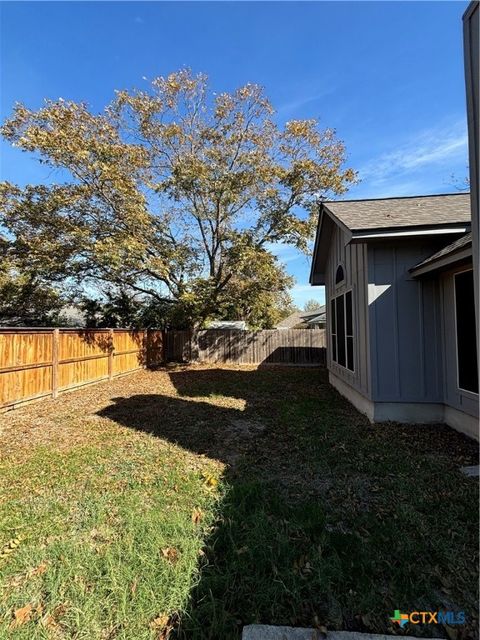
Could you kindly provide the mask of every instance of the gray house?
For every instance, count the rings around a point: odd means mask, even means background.
[[[327,305],[327,361],[330,383],[373,421],[425,422],[444,422],[469,435],[478,437],[478,375],[473,275],[470,198],[469,193],[399,198],[329,202],[321,205],[310,278],[311,285],[325,285]]]

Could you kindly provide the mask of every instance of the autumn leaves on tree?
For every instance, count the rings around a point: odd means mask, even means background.
[[[201,323],[210,317],[246,318],[253,326],[270,326],[275,320],[279,305],[286,304],[291,279],[269,249],[272,243],[286,243],[306,251],[312,234],[318,198],[342,194],[356,177],[352,169],[344,168],[345,148],[331,129],[320,130],[316,120],[294,120],[279,128],[274,119],[274,111],[260,86],[249,84],[232,93],[212,94],[209,90],[206,76],[184,70],[153,80],[148,91],[120,91],[102,114],[93,114],[86,105],[62,100],[47,103],[36,112],[18,103],[1,130],[3,137],[57,171],[58,183],[20,187],[6,182],[1,185],[0,214],[3,254],[17,270],[35,270],[36,278],[64,286],[88,282],[139,292],[160,302],[175,305],[191,323]]]

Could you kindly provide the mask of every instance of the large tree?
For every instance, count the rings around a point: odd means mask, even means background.
[[[93,114],[85,104],[57,100],[34,112],[20,103],[0,130],[5,138],[22,149],[37,154],[41,162],[59,170],[59,184],[21,187],[3,182],[0,195],[0,222],[19,256],[35,258],[39,273],[52,281],[67,278],[85,282],[89,279],[147,294],[160,302],[180,304],[192,322],[200,322],[213,315],[218,316],[235,306],[248,317],[256,301],[274,292],[281,295],[290,284],[281,266],[267,248],[272,243],[288,243],[306,251],[312,234],[316,204],[320,197],[341,194],[356,177],[352,169],[344,168],[345,148],[331,129],[320,129],[316,120],[292,120],[281,129],[274,121],[274,111],[261,88],[251,83],[231,93],[211,94],[206,77],[184,70],[154,80],[148,91],[120,91],[103,113]],[[240,296],[246,296],[242,311]]]

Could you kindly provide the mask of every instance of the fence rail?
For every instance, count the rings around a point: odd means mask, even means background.
[[[308,329],[246,331],[236,330],[218,330],[208,329],[195,332],[185,331],[168,331],[165,338],[165,355],[167,360],[173,361],[242,364],[285,364],[305,366],[310,365],[324,365],[326,360],[326,352],[325,331]]]
[[[120,376],[148,365],[160,364],[164,361],[163,344],[163,335],[161,331],[140,331],[117,329],[80,330],[76,329],[8,328],[0,330],[0,409],[10,408],[18,404],[48,396],[57,397],[59,393],[81,386]]]

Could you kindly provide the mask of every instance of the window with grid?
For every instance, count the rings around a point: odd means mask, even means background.
[[[354,346],[353,323],[353,308],[352,291],[350,290],[332,299],[330,304],[332,360],[341,366],[354,372]]]

